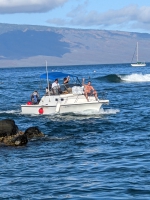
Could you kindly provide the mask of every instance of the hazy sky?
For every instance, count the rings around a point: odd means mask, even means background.
[[[141,32],[150,33],[150,0],[0,0],[0,23],[20,24],[43,25],[57,27],[82,28],[80,29],[94,29],[117,30],[124,31]]]

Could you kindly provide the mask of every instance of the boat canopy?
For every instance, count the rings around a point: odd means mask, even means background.
[[[71,74],[59,72],[48,72],[50,73],[45,73],[40,76],[40,78],[44,79],[48,79],[47,78],[51,80],[54,80],[58,78],[59,79],[60,78],[64,78],[68,76],[72,77],[76,77],[77,79],[77,76]]]

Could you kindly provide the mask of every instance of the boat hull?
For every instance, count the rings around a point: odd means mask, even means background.
[[[147,65],[144,63],[142,64],[131,64],[131,66],[136,67],[143,67]]]
[[[32,114],[41,115],[39,114],[45,115],[49,115],[57,113],[63,114],[64,113],[72,113],[83,112],[89,110],[99,111],[102,105],[105,104],[109,104],[109,100],[100,100],[96,101],[94,97],[90,97],[89,100],[89,102],[87,101],[84,95],[75,96],[71,95],[69,96],[47,96],[42,98],[41,102],[37,105],[32,105],[24,104],[26,105],[21,105],[21,108],[22,114]]]

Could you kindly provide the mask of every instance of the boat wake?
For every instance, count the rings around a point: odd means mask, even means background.
[[[0,114],[5,114],[3,113],[8,114],[20,114],[20,110],[3,110],[5,111],[0,111]]]
[[[81,112],[77,112],[71,113],[73,117],[74,116],[87,117],[98,117],[98,118],[103,116],[106,115],[116,114],[121,111],[118,109],[105,109],[101,108],[99,111],[93,110],[88,110]],[[64,115],[70,115],[70,113],[66,114]]]
[[[99,117],[97,118],[101,117],[105,115],[109,115],[116,114],[121,111],[118,109],[105,109],[101,108],[99,111],[93,110],[86,110],[82,112],[78,112],[66,113],[61,114],[57,113],[54,113],[50,115],[43,115],[29,114],[29,116],[33,117],[37,117],[41,116],[44,117],[48,118],[47,117],[51,119],[51,120],[55,120],[57,117],[57,120],[62,118],[67,117],[68,120],[71,116],[72,119],[78,117],[84,118],[85,116],[85,118],[90,117]],[[21,110],[3,110],[5,111],[0,111],[0,114],[16,114],[18,115],[23,114],[19,111]]]
[[[93,115],[97,116],[98,114],[98,116],[101,115],[105,115],[116,114],[121,111],[118,109],[105,109],[101,108],[99,111],[91,110],[87,110],[83,112],[73,113],[75,114],[86,115],[90,115],[88,116]]]
[[[107,117],[105,116],[116,114],[121,111],[118,109],[105,109],[101,108],[99,111],[99,112],[92,110],[87,110],[83,112],[78,112],[70,113],[58,114],[50,115],[48,116],[47,114],[46,118],[48,118],[52,121],[63,121],[78,120],[82,120],[92,118],[97,118],[104,119]]]
[[[106,115],[115,114],[119,113],[121,111],[118,109],[105,109],[101,108],[100,110],[100,114]]]

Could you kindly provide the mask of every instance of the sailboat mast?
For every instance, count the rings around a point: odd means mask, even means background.
[[[138,66],[142,67],[140,66],[146,66],[146,63],[144,62],[139,62],[139,55],[137,54],[139,54],[138,50],[139,52],[138,43],[139,42],[137,42],[134,52],[132,60],[131,62],[133,61],[133,58],[137,57],[136,58],[137,62],[135,63],[131,63],[131,65],[132,66],[138,67],[136,66],[140,67]]]
[[[138,61],[138,41],[137,43],[137,63]]]

